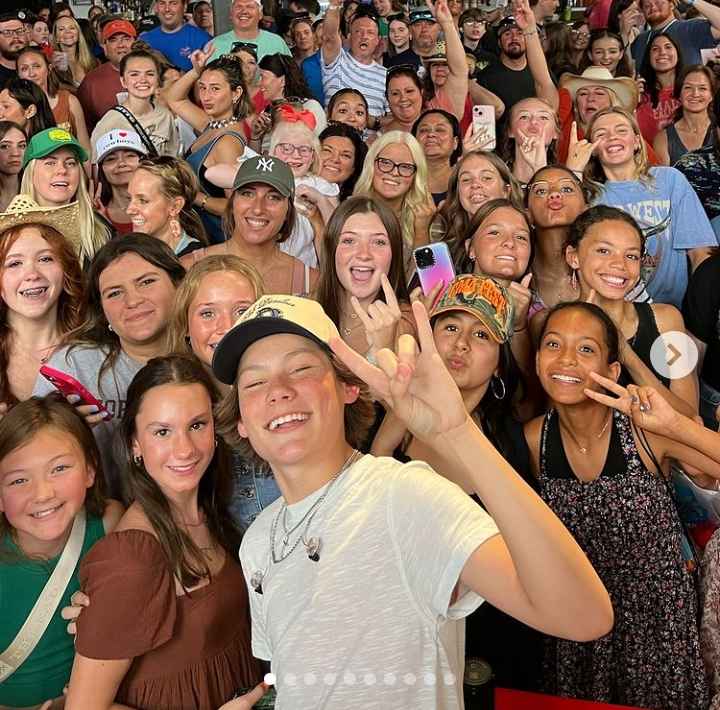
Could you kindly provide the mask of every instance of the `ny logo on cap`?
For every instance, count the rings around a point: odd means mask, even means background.
[[[266,172],[272,172],[274,163],[272,159],[265,157],[261,157],[258,161],[257,165],[257,169]]]

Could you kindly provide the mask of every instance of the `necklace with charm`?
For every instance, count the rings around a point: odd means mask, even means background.
[[[572,432],[569,428],[563,427],[567,433],[574,444],[581,454],[586,455],[588,454],[588,447],[580,445]],[[596,436],[597,440],[598,439],[602,438],[612,420],[612,412],[608,412],[608,416],[601,430]]]
[[[330,480],[321,496],[313,503],[297,523],[288,529],[287,524],[287,505],[284,501],[272,523],[270,533],[270,559],[264,570],[257,570],[252,574],[250,584],[256,593],[263,594],[263,582],[271,562],[277,564],[287,559],[302,542],[309,560],[319,563],[322,544],[321,536],[309,537],[308,533],[313,520],[325,501],[333,486],[340,476],[358,460],[362,455],[360,451],[354,449],[341,468]],[[280,545],[279,550],[276,539],[278,526],[282,519],[283,535],[279,538]],[[291,543],[291,537],[298,532],[296,539]]]

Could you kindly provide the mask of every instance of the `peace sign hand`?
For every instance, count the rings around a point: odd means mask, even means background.
[[[367,313],[355,296],[351,296],[351,304],[358,317],[364,325],[370,354],[374,355],[383,348],[393,348],[397,331],[397,326],[401,318],[401,313],[397,299],[386,274],[381,274],[381,285],[385,298],[385,302],[378,300],[368,306]]]
[[[531,9],[528,0],[514,0],[512,4],[512,14],[514,17],[517,25],[524,34],[532,34],[536,27],[536,20],[534,14]]]
[[[447,22],[453,23],[453,18],[448,6],[447,0],[427,0],[427,5],[440,25],[446,24]]]
[[[414,338],[406,333],[399,337],[396,353],[388,349],[380,350],[377,354],[377,366],[371,364],[338,337],[330,341],[330,346],[337,357],[383,399],[396,415],[414,435],[432,445],[437,443],[437,437],[463,424],[468,417],[460,392],[437,351],[426,308],[419,302],[414,302],[412,308],[418,328],[420,353]]]
[[[566,167],[575,172],[582,173],[589,161],[593,153],[601,142],[599,140],[593,143],[585,139],[579,140],[578,135],[577,124],[574,120],[572,123],[568,151],[568,157],[566,161]]]
[[[618,396],[614,397],[589,389],[583,390],[587,397],[630,416],[637,426],[652,433],[671,438],[679,426],[681,416],[654,388],[645,386],[629,385],[625,388],[614,381],[591,371],[590,377],[610,392]]]

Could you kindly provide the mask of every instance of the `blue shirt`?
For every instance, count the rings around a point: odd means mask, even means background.
[[[322,75],[322,60],[321,53],[319,50],[302,61],[301,67],[304,77],[313,96],[321,105],[325,106],[325,98]]]
[[[191,70],[192,66],[189,56],[192,52],[202,48],[213,39],[207,32],[193,25],[185,23],[177,32],[166,32],[161,27],[142,33],[139,38],[149,44],[151,48],[160,52],[175,66],[185,72]]]
[[[699,199],[685,177],[678,170],[668,167],[655,167],[650,170],[651,180],[618,181],[606,182],[596,203],[617,207],[632,215],[646,235],[645,253],[642,260],[641,274],[647,285],[647,291],[655,302],[672,304],[680,309],[688,282],[687,250],[718,245],[717,239]]]

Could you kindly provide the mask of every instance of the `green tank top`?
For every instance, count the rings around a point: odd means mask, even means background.
[[[69,680],[74,656],[73,637],[66,631],[67,623],[60,617],[60,609],[69,605],[71,595],[80,588],[78,576],[79,562],[58,607],[57,611],[42,637],[29,657],[0,687],[0,705],[15,707],[31,706],[62,695],[63,688]],[[59,560],[59,555],[51,560],[41,561],[22,559],[0,562],[0,652],[9,646],[32,609]],[[94,543],[105,535],[102,520],[88,515],[81,558],[87,553]],[[6,538],[1,543],[16,549],[13,542]]]

